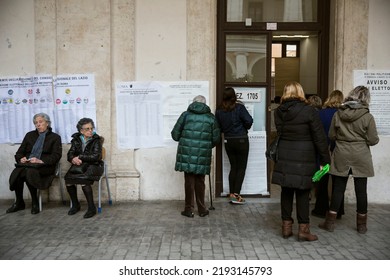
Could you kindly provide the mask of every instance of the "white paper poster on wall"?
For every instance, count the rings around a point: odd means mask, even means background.
[[[354,87],[361,85],[366,86],[370,90],[371,98],[370,104],[369,106],[370,112],[374,117],[376,123],[378,134],[385,136],[390,136],[390,70],[354,70]]]
[[[164,82],[162,88],[163,110],[163,116],[164,138],[165,143],[170,144],[176,143],[171,139],[171,132],[177,120],[182,113],[187,110],[189,105],[193,102],[194,97],[201,95],[206,98],[206,104],[209,105],[209,81],[178,81],[176,82]]]
[[[192,102],[193,98],[198,95],[204,95],[208,101],[208,81],[188,81],[164,82],[160,81],[140,82],[132,81],[134,82],[119,82],[116,86],[117,129],[118,143],[118,148],[125,149],[148,148],[165,146],[170,143],[174,143],[170,133],[180,114],[185,111]]]
[[[116,101],[117,123],[117,131],[118,147],[121,149],[131,149],[163,146],[162,128],[161,95],[161,84],[157,82],[121,82],[116,85]]]
[[[265,151],[266,139],[266,131],[260,131],[258,132],[252,132],[248,134],[249,142],[249,149],[248,162],[245,176],[241,191],[241,194],[252,195],[256,194],[267,195],[269,194],[267,190],[267,164],[266,159],[264,155]],[[224,145],[223,146],[223,192],[222,196],[229,194],[229,183],[228,178],[230,169],[230,165],[228,157],[226,153]]]
[[[85,117],[90,118],[94,121],[96,127],[98,127],[96,117],[95,86],[94,74],[73,74],[71,75],[59,75],[54,78],[54,95],[56,122],[58,128],[58,132],[61,136],[63,143],[70,143],[71,139],[71,135],[78,131],[76,127],[77,123],[80,119]]]
[[[0,143],[21,143],[26,133],[35,129],[32,119],[35,114],[42,112],[48,114],[52,121],[51,126],[55,132],[56,128],[54,121],[53,84],[53,79],[52,75],[33,75],[35,76],[13,77],[0,77]]]

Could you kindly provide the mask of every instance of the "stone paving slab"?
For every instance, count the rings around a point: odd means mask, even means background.
[[[369,205],[368,230],[366,234],[358,234],[355,228],[355,205],[346,205],[346,213],[341,220],[336,220],[336,230],[332,233],[321,230],[318,226],[322,219],[311,217],[312,232],[318,235],[319,240],[314,242],[297,242],[297,224],[293,225],[294,236],[288,239],[282,239],[281,233],[280,206],[278,202],[265,198],[249,198],[246,205],[231,205],[223,198],[217,198],[214,202],[215,210],[210,211],[210,216],[189,218],[179,215],[184,206],[184,201],[141,201],[121,203],[115,203],[111,206],[104,204],[102,213],[90,219],[83,219],[83,215],[86,210],[86,205],[82,203],[82,210],[74,216],[67,216],[68,208],[58,203],[44,203],[42,212],[37,215],[30,215],[30,203],[26,202],[26,210],[15,213],[5,214],[6,209],[11,205],[12,201],[0,201],[0,259],[5,260],[258,260],[390,260],[390,205]]]

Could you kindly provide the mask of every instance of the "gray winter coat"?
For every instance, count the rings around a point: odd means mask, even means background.
[[[331,157],[331,167],[329,173],[338,176],[347,177],[350,172],[356,177],[374,177],[374,171],[372,159],[370,150],[370,146],[376,145],[379,141],[374,118],[369,112],[368,106],[354,101],[350,101],[343,104],[335,114],[332,120],[329,132],[329,138],[337,143]]]

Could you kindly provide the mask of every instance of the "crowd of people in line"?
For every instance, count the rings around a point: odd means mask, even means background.
[[[369,111],[370,93],[367,87],[357,86],[344,97],[342,92],[338,90],[331,92],[324,105],[318,95],[306,99],[302,86],[297,82],[290,82],[285,85],[282,96],[276,99],[272,112],[272,128],[273,137],[279,134],[278,160],[272,164],[272,175],[271,182],[281,187],[280,201],[283,239],[293,236],[293,219],[292,214],[295,195],[296,209],[296,219],[299,225],[298,241],[314,241],[319,238],[310,231],[310,194],[314,186],[316,200],[312,215],[326,219],[318,227],[331,232],[334,230],[335,219],[344,214],[344,195],[349,176],[353,176],[357,204],[356,215],[357,232],[364,234],[367,230],[367,178],[374,176],[374,172],[370,146],[376,145],[379,141],[374,118]],[[176,171],[184,172],[184,185],[185,203],[181,215],[194,218],[195,201],[200,218],[209,215],[205,202],[205,176],[210,174],[213,148],[223,140],[224,148],[229,159],[230,167],[228,178],[229,190],[228,199],[231,204],[246,204],[241,192],[247,166],[249,150],[248,130],[252,127],[253,119],[244,105],[237,100],[235,90],[231,87],[226,87],[223,92],[221,102],[213,115],[204,96],[198,95],[178,119],[171,132],[172,139],[178,142],[175,166]],[[5,212],[10,213],[25,209],[25,203],[23,199],[23,187],[25,182],[30,192],[32,201],[31,214],[39,213],[37,190],[50,187],[56,166],[62,155],[61,137],[51,130],[49,116],[43,112],[32,117],[36,129],[27,133],[15,155],[16,166],[10,177],[10,190],[15,192],[15,202]],[[95,132],[94,120],[83,117],[76,125],[77,131],[72,137],[71,146],[67,154],[67,160],[72,164],[64,177],[71,202],[71,206],[68,215],[75,215],[81,208],[77,195],[77,185],[81,185],[88,206],[83,218],[92,218],[96,213],[96,207],[93,200],[92,184],[99,179],[103,172],[102,152],[104,139]],[[330,163],[330,171],[316,185],[312,181],[312,175],[321,168]],[[331,194],[329,198],[328,187],[331,180]]]

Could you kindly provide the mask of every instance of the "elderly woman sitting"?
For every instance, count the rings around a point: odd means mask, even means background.
[[[92,185],[94,181],[98,181],[104,170],[102,159],[102,150],[103,138],[94,132],[95,126],[93,120],[89,118],[81,118],[77,124],[77,132],[72,135],[71,146],[67,154],[67,159],[72,165],[65,176],[67,190],[71,199],[72,206],[68,212],[68,215],[75,215],[80,209],[80,204],[78,200],[77,193],[76,184],[82,185],[82,189],[88,204],[88,209],[83,218],[92,218],[96,213],[96,207],[93,200],[93,193],[91,185]]]
[[[32,206],[31,213],[35,214],[39,213],[39,207],[37,193],[37,189],[45,189],[49,187],[55,175],[56,166],[62,155],[61,137],[52,131],[50,117],[44,113],[39,113],[33,116],[33,122],[36,129],[27,133],[15,155],[16,167],[11,174],[9,181],[11,191],[15,191],[16,199],[14,203],[10,208],[6,210],[6,213],[11,213],[25,209],[25,203],[23,199],[23,195],[24,181],[26,183],[31,195],[32,201]]]

